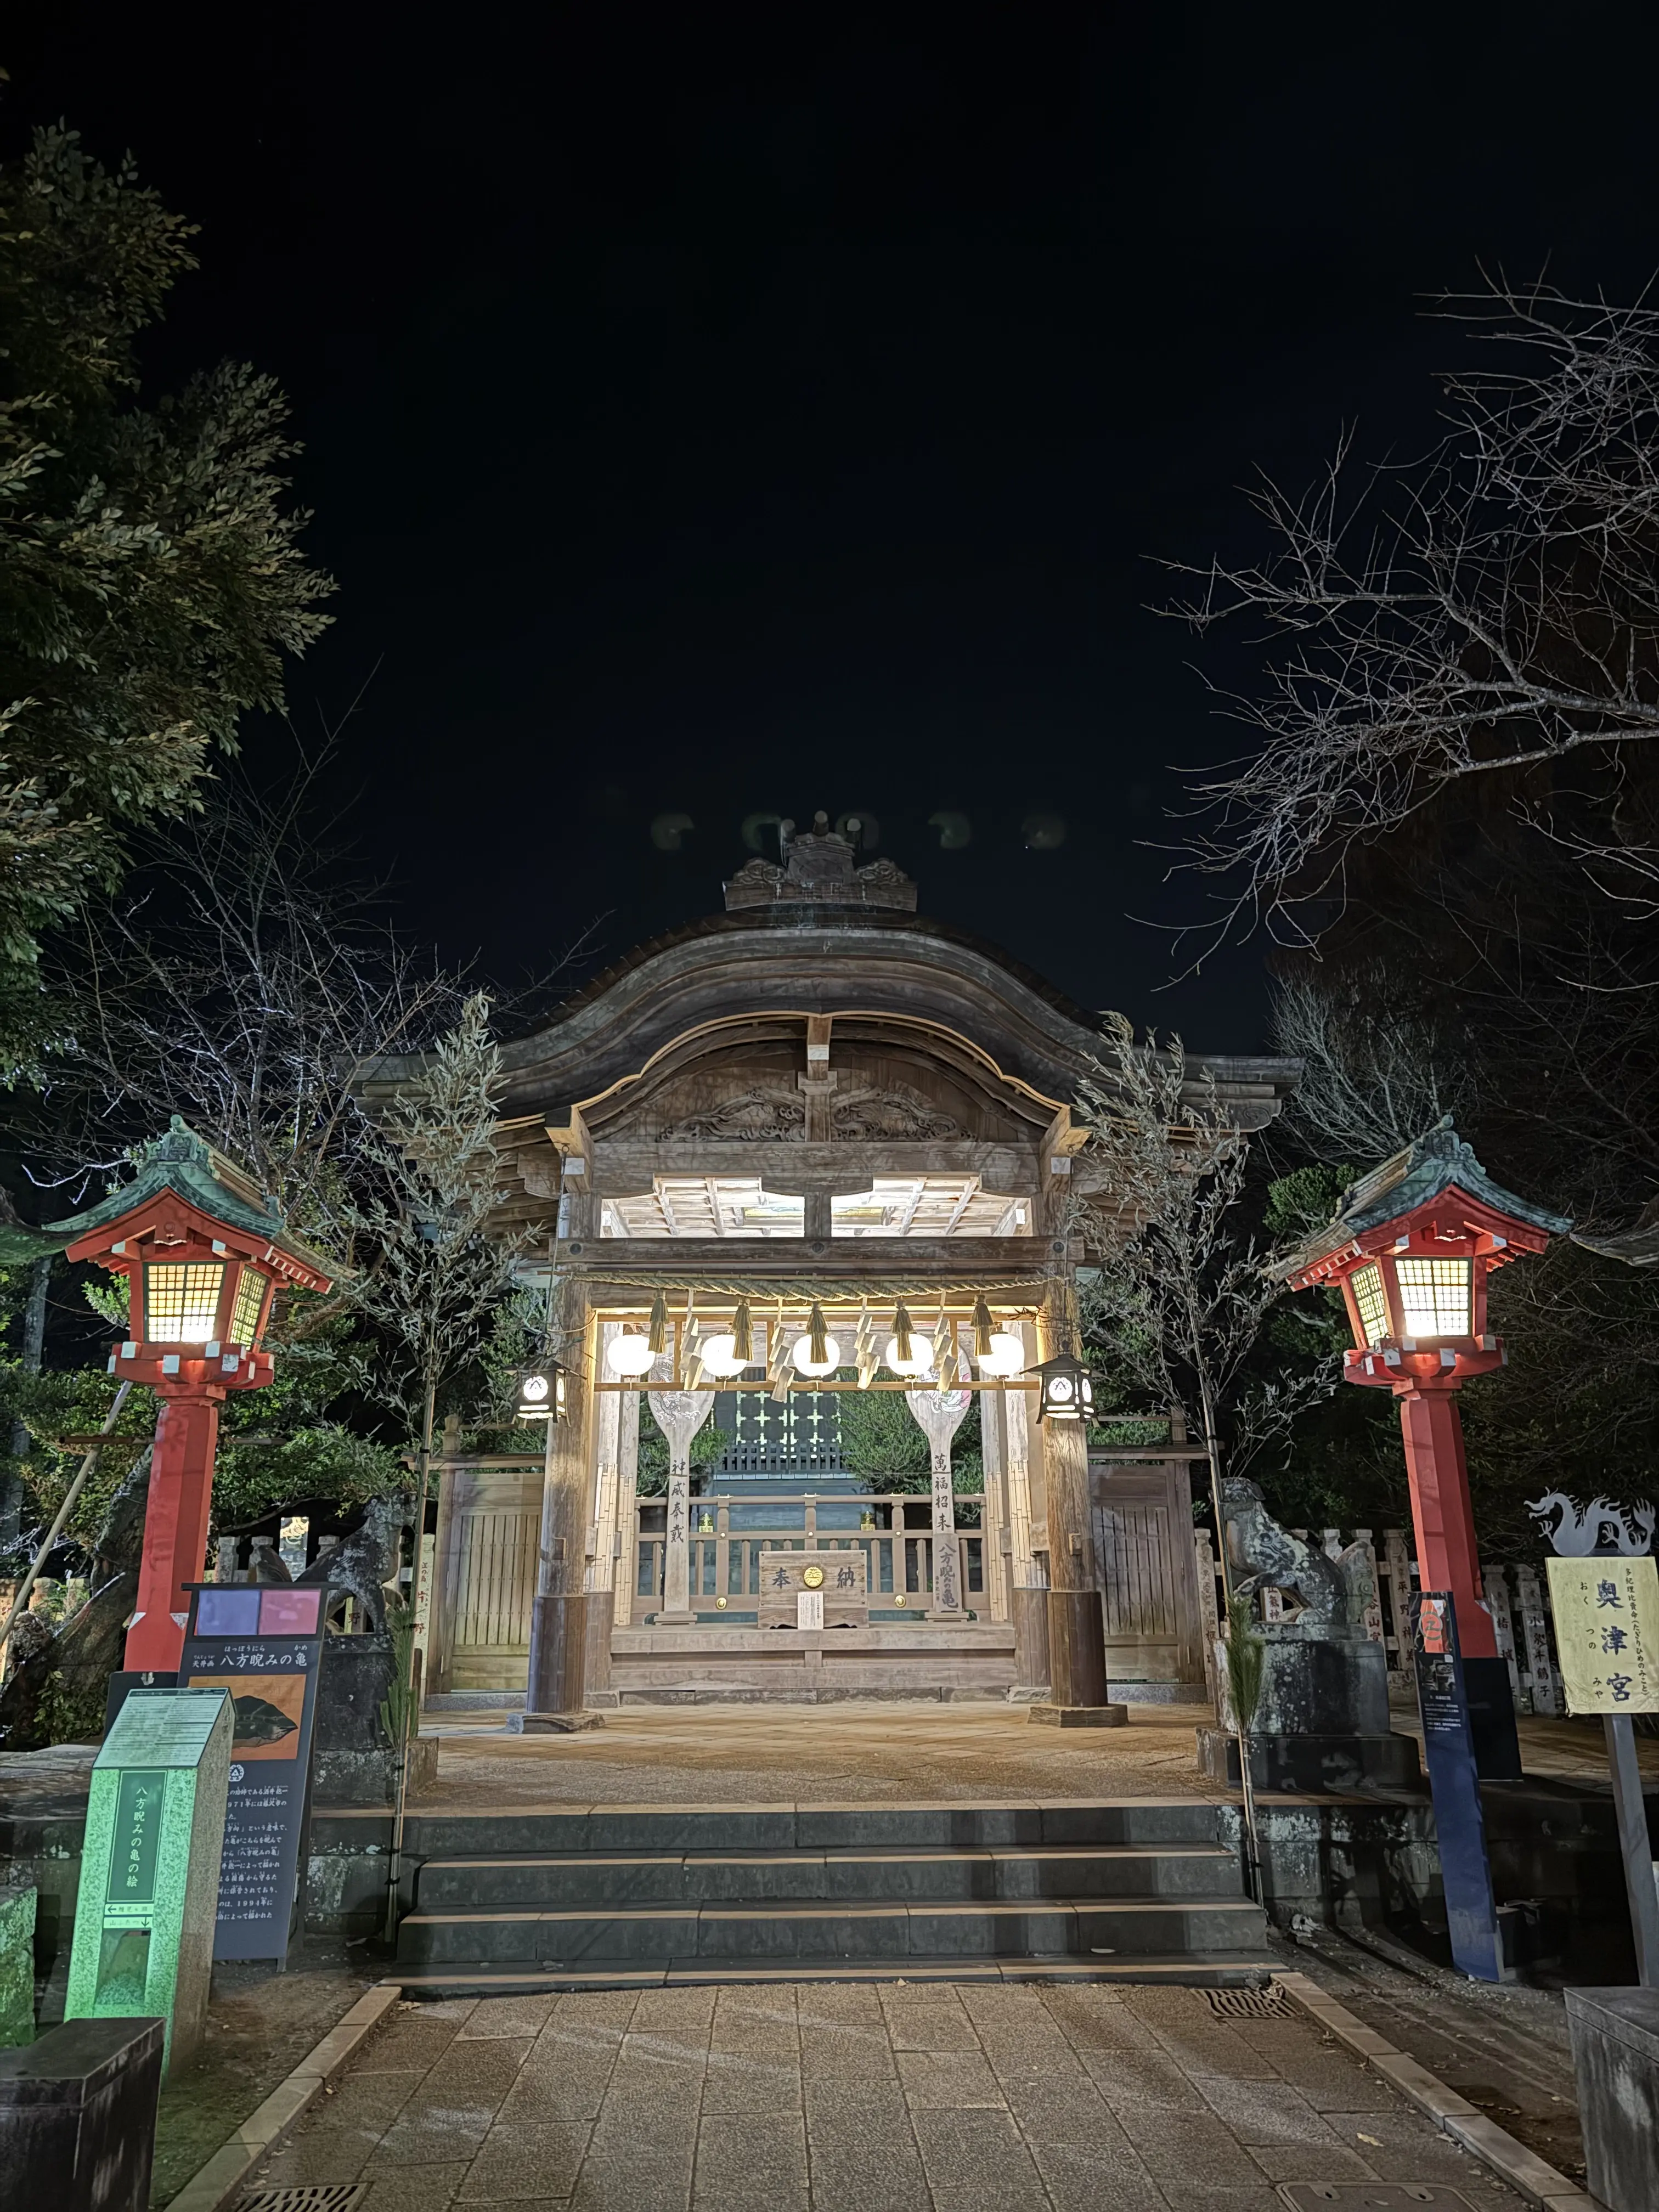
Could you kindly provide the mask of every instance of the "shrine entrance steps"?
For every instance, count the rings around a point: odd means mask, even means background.
[[[415,1859],[392,1975],[412,1997],[786,1979],[1060,1978],[1218,1985],[1261,1981],[1273,1967],[1261,1910],[1244,1895],[1237,1854],[1223,1838],[1223,1808],[1200,1801],[927,1805],[663,1807],[412,1815],[404,1848]]]

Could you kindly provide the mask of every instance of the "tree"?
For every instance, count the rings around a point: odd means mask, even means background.
[[[333,587],[298,551],[304,513],[284,505],[287,405],[275,383],[244,365],[222,364],[149,409],[137,405],[137,337],[160,316],[172,283],[194,264],[188,225],[137,184],[130,158],[112,175],[86,156],[74,132],[39,131],[23,160],[0,174],[0,1073],[31,1059],[57,1022],[35,974],[38,937],[118,877],[128,830],[186,811],[213,757],[234,752],[240,714],[283,703],[282,653],[301,653],[325,624],[319,603]]]
[[[932,1482],[930,1441],[898,1391],[839,1393],[837,1401],[841,1462],[866,1492],[929,1494]],[[979,1497],[983,1492],[983,1474],[978,1397],[951,1437],[952,1486],[958,1496]],[[842,1379],[850,1379],[856,1370],[848,1370]]]
[[[97,1170],[111,1171],[175,1112],[252,1174],[299,1233],[339,1252],[351,1231],[349,1198],[361,1118],[355,1079],[369,1061],[426,1050],[459,1020],[466,994],[459,978],[400,943],[334,825],[328,783],[338,763],[331,744],[310,755],[298,751],[281,779],[257,782],[234,763],[216,774],[188,817],[134,839],[135,866],[118,898],[91,902],[73,924],[46,939],[42,971],[53,996],[72,1008],[72,1023],[46,1057],[38,1100],[19,1095],[11,1123],[40,1174],[70,1183]]]
[[[1659,911],[1659,830],[1650,742],[1659,733],[1659,311],[1571,300],[1542,283],[1522,289],[1498,278],[1475,299],[1449,302],[1497,352],[1492,367],[1443,379],[1452,427],[1421,463],[1376,468],[1351,493],[1352,441],[1345,438],[1321,485],[1300,500],[1267,483],[1255,500],[1277,544],[1261,564],[1196,571],[1203,588],[1176,610],[1201,631],[1223,618],[1246,616],[1285,642],[1263,697],[1234,704],[1264,740],[1250,756],[1195,783],[1206,824],[1188,848],[1194,866],[1231,878],[1222,924],[1262,918],[1281,942],[1310,943],[1341,910],[1352,859],[1459,785],[1492,783],[1541,838],[1559,842],[1603,893],[1649,917]]]
[[[1282,1283],[1253,1240],[1240,1241],[1234,1218],[1245,1198],[1249,1143],[1216,1095],[1212,1077],[1191,1073],[1179,1038],[1139,1043],[1128,1019],[1113,1013],[1103,1024],[1108,1054],[1097,1080],[1082,1086],[1077,1110],[1089,1133],[1085,1158],[1102,1165],[1101,1199],[1079,1200],[1077,1222],[1092,1267],[1081,1299],[1085,1335],[1157,1410],[1179,1407],[1203,1442],[1209,1459],[1217,1529],[1223,1529],[1218,1485],[1224,1441],[1230,1445],[1235,1473],[1285,1435],[1304,1407],[1328,1394],[1336,1379],[1326,1362],[1304,1373],[1247,1381],[1247,1367],[1269,1310],[1283,1296]]]
[[[353,1305],[383,1339],[392,1356],[376,1364],[375,1395],[410,1440],[428,1438],[439,1391],[482,1363],[495,1316],[512,1293],[514,1263],[526,1248],[529,1232],[492,1229],[500,1158],[495,1139],[501,1062],[489,1029],[489,1000],[477,992],[466,1000],[456,1027],[441,1039],[417,1073],[398,1087],[362,1133],[358,1153],[368,1176],[366,1193],[349,1205],[358,1272],[343,1285]]]

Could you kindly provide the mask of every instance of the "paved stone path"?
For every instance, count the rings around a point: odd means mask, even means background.
[[[1275,2183],[1382,2179],[1455,2185],[1482,2212],[1521,2212],[1522,2202],[1297,2014],[1227,2022],[1194,1990],[926,1983],[875,1985],[799,1983],[447,2002],[404,2008],[255,2180],[256,2185],[371,2183],[362,2212],[1284,2212]]]

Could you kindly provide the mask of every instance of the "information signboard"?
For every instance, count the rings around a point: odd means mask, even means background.
[[[1502,1942],[1495,1910],[1468,1698],[1463,1680],[1452,1598],[1444,1594],[1420,1593],[1413,1597],[1413,1628],[1419,1703],[1452,1952],[1456,1966],[1473,1978],[1498,1982],[1503,1972]]]
[[[312,1747],[329,1592],[319,1585],[212,1584],[194,1585],[179,1680],[191,1686],[223,1687],[232,1698],[234,1725],[214,1952],[218,1960],[285,1958],[291,1936],[308,1821]]]
[[[1607,1555],[1550,1558],[1547,1564],[1559,1659],[1570,1714],[1653,1712],[1659,1710],[1659,1565],[1650,1555]]]
[[[204,2029],[213,1957],[212,1905],[219,1875],[233,1730],[230,1700],[217,1689],[137,1689],[127,1696],[100,1750],[92,1773],[65,2013],[66,2019],[160,2016],[167,2020],[166,2064],[192,2055]]]

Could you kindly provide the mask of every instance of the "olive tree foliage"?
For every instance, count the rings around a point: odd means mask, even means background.
[[[288,505],[286,403],[273,381],[229,362],[200,374],[151,408],[138,405],[135,339],[160,316],[172,284],[193,265],[190,226],[137,184],[130,158],[112,173],[88,157],[74,132],[40,130],[21,160],[0,171],[0,1072],[27,1065],[58,1020],[35,969],[38,936],[118,878],[131,829],[186,811],[213,755],[234,753],[240,714],[283,704],[282,654],[302,653],[326,623],[319,604],[333,586],[300,556],[304,513]]]
[[[1299,1413],[1335,1387],[1328,1362],[1299,1374],[1247,1381],[1246,1370],[1269,1311],[1284,1294],[1271,1257],[1239,1228],[1249,1164],[1249,1138],[1230,1116],[1208,1073],[1190,1068],[1179,1038],[1138,1040],[1133,1023],[1113,1013],[1104,1020],[1105,1054],[1097,1079],[1082,1086],[1077,1112],[1089,1135],[1084,1158],[1105,1168],[1097,1179],[1110,1203],[1079,1200],[1074,1228],[1082,1234],[1091,1269],[1079,1297],[1085,1335],[1156,1409],[1179,1407],[1205,1446],[1218,1484],[1224,1442],[1237,1474],[1286,1435]]]
[[[386,1346],[387,1357],[376,1366],[374,1395],[411,1442],[423,1436],[438,1393],[483,1360],[497,1316],[513,1296],[515,1263],[528,1248],[529,1232],[491,1229],[501,1160],[495,1138],[501,1060],[490,1029],[489,998],[476,992],[463,1004],[459,1020],[364,1128],[360,1140],[358,1192],[348,1204],[356,1271],[343,1284],[343,1292]]]
[[[1263,696],[1231,703],[1260,739],[1248,756],[1194,781],[1200,823],[1187,848],[1190,864],[1225,881],[1216,933],[1262,921],[1281,943],[1310,944],[1340,911],[1351,861],[1451,789],[1476,781],[1495,785],[1524,822],[1566,851],[1603,895],[1646,919],[1659,913],[1659,847],[1638,762],[1659,732],[1659,310],[1573,300],[1542,283],[1522,289],[1500,278],[1445,307],[1488,351],[1486,365],[1443,378],[1448,429],[1423,460],[1358,472],[1346,437],[1320,483],[1299,498],[1267,482],[1254,496],[1273,548],[1255,565],[1188,569],[1199,588],[1173,610],[1201,632],[1224,618],[1249,622],[1278,647]]]

